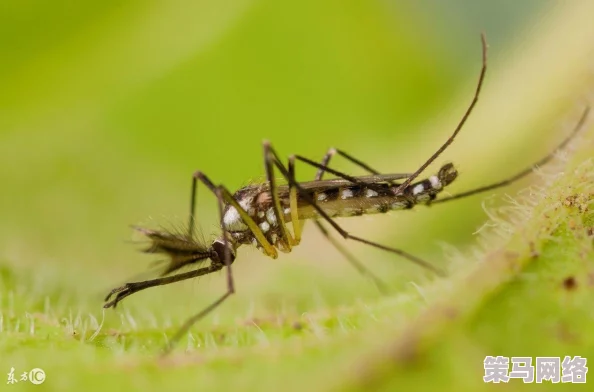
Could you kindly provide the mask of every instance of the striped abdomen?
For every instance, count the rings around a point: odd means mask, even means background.
[[[318,191],[314,189],[308,190],[309,195],[330,217],[342,217],[359,216],[365,214],[383,213],[393,210],[409,209],[420,203],[426,203],[434,199],[439,192],[456,178],[457,173],[450,163],[441,169],[438,175],[432,176],[427,179],[409,185],[402,193],[395,194],[399,184],[391,184],[387,183],[339,186]],[[300,219],[309,219],[319,217],[319,213],[303,198],[299,196],[298,201],[299,215]],[[285,219],[290,221],[289,210],[285,209]],[[285,207],[288,200],[283,200]]]

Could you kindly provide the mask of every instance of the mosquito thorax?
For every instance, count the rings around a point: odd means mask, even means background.
[[[253,217],[256,213],[256,207],[258,203],[257,197],[261,194],[262,185],[252,185],[239,189],[233,196],[243,210],[247,212],[250,217]],[[223,216],[223,223],[229,232],[241,232],[250,230],[246,224],[245,224],[236,208],[231,205],[227,204]]]

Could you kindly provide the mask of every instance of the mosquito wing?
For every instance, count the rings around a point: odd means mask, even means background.
[[[340,178],[332,178],[334,179],[300,182],[299,184],[304,190],[315,189],[321,191],[327,189],[346,186],[353,185],[353,182]],[[393,174],[384,174],[357,176],[355,177],[359,182],[367,184],[375,184],[386,183],[407,178],[411,173],[395,173]],[[288,192],[288,185],[282,185],[278,187],[280,194]]]

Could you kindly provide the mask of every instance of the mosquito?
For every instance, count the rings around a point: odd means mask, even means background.
[[[216,185],[201,171],[194,172],[192,179],[190,209],[187,233],[179,233],[135,227],[151,241],[145,252],[167,255],[170,260],[157,279],[127,283],[112,290],[105,299],[104,308],[116,307],[124,298],[147,288],[169,284],[213,273],[226,267],[226,292],[202,311],[189,318],[169,341],[163,353],[168,353],[193,325],[222,303],[236,291],[231,266],[236,258],[238,248],[243,245],[253,245],[275,260],[280,252],[289,252],[300,243],[303,225],[306,220],[312,220],[323,234],[360,273],[368,275],[384,291],[385,285],[346,250],[329,232],[326,223],[346,240],[352,240],[396,254],[440,276],[446,276],[445,271],[416,256],[401,249],[380,244],[349,233],[336,222],[335,218],[357,216],[412,208],[419,204],[429,205],[459,199],[509,185],[531,173],[534,166],[541,166],[552,159],[556,151],[565,147],[582,126],[589,112],[587,107],[574,130],[550,153],[529,167],[501,181],[442,198],[436,197],[457,178],[458,174],[452,162],[443,165],[436,174],[421,180],[417,179],[432,162],[436,160],[454,140],[476,105],[485,77],[487,66],[487,42],[482,33],[482,66],[472,100],[452,134],[416,171],[409,173],[383,174],[351,155],[339,149],[331,148],[319,163],[299,155],[291,155],[285,167],[272,145],[267,141],[262,142],[266,181],[246,186],[232,194],[224,185]],[[199,182],[217,197],[221,235],[208,244],[198,240],[195,233],[195,208]],[[329,165],[331,158],[338,155],[370,173],[363,176],[352,176],[333,169]],[[298,182],[295,176],[296,161],[318,168],[314,181]],[[275,168],[279,171],[286,184],[277,185]],[[326,172],[337,177],[326,180],[322,179]],[[180,273],[182,267],[194,267],[191,271]]]

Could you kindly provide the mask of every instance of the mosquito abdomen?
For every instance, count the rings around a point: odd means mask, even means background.
[[[417,204],[430,202],[452,180],[451,176],[445,185],[439,176],[432,176],[427,179],[415,183],[408,186],[403,193],[395,194],[398,184],[390,184],[386,183],[367,185],[354,185],[325,189],[321,191],[311,190],[310,195],[318,205],[331,217],[348,217],[365,215],[412,208]],[[319,217],[319,213],[306,201],[300,198],[298,205],[300,219],[310,219]],[[290,210],[285,209],[285,221],[291,221]]]

